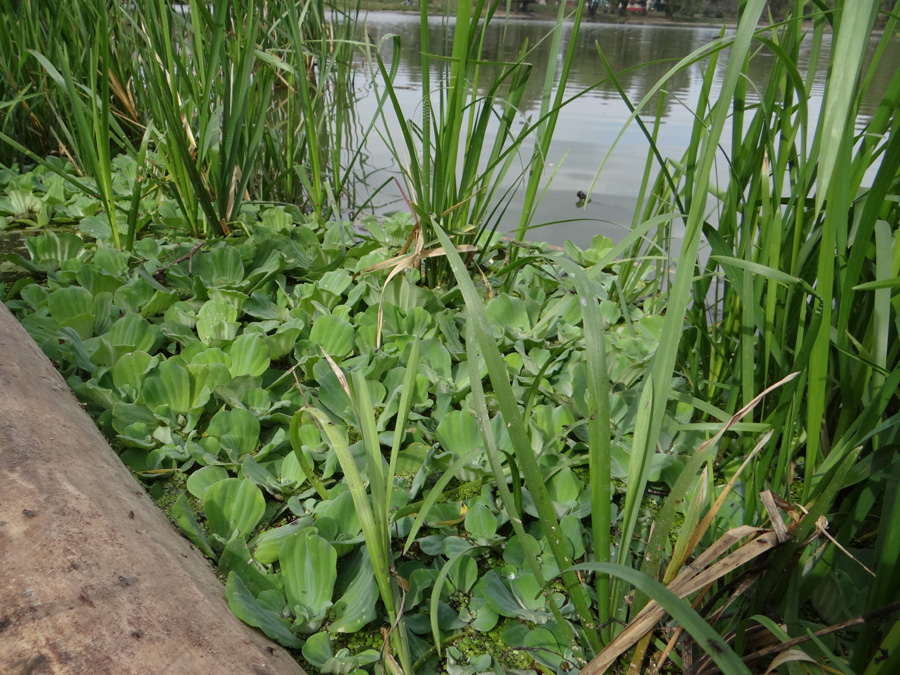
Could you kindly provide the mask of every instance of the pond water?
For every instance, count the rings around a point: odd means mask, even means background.
[[[637,125],[631,126],[613,151],[592,193],[592,202],[579,207],[576,192],[588,191],[603,159],[628,118],[630,112],[611,84],[596,49],[599,44],[616,73],[635,68],[620,79],[632,102],[637,103],[675,62],[719,36],[719,28],[703,27],[585,23],[577,38],[577,51],[566,92],[568,96],[594,88],[562,109],[544,174],[557,172],[537,212],[535,223],[575,220],[532,230],[530,237],[561,245],[567,238],[584,247],[596,233],[618,240],[630,226],[647,154],[647,144]],[[368,14],[367,31],[374,43],[390,33],[402,37],[399,68],[395,84],[406,117],[421,121],[419,15],[381,12]],[[693,122],[692,110],[698,98],[702,81],[699,65],[678,74],[670,82],[661,121],[660,139],[663,156],[679,158],[688,144]],[[514,60],[523,41],[538,45],[553,25],[550,21],[512,18],[505,27],[502,20],[491,27],[484,53],[485,60]],[[391,176],[403,180],[384,142],[374,133],[367,144],[364,168],[368,185],[378,185]],[[529,61],[535,65],[521,106],[523,118],[538,118],[542,83],[550,45],[549,40],[540,44]],[[882,61],[886,65],[876,77],[863,115],[871,115],[900,59],[900,41],[894,40]],[[810,117],[817,117],[821,105],[831,36],[826,34],[822,59],[816,74],[810,106]],[[451,33],[438,18],[429,27],[431,51],[447,53]],[[763,88],[774,58],[763,52],[751,61],[750,79]],[[375,199],[376,211],[383,214],[406,208],[395,189],[382,191]],[[360,124],[365,124],[375,112],[376,102],[371,83],[360,90],[369,92],[357,105]],[[521,212],[522,196],[518,194],[502,222],[501,229],[514,232]],[[726,60],[721,57],[713,89],[720,87]],[[806,73],[810,59],[808,43],[798,65]],[[567,25],[562,44],[568,44],[572,24]],[[385,61],[391,57],[390,45],[386,42]],[[730,129],[726,129],[723,140],[730,138]],[[400,140],[399,130],[393,129],[396,140]],[[556,69],[561,70],[561,56]]]
[[[28,276],[28,272],[16,265],[3,259],[3,255],[8,254],[19,254],[28,257],[27,249],[24,243],[24,239],[25,235],[21,232],[0,230],[0,283],[11,283],[20,278]]]

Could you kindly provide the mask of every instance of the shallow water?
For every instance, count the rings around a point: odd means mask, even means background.
[[[25,235],[17,231],[8,231],[0,230],[0,256],[4,254],[18,253],[28,258],[27,249],[24,243]],[[30,273],[18,266],[5,260],[0,257],[0,283],[10,283],[20,278],[31,275]]]
[[[617,73],[634,67],[620,79],[631,101],[638,104],[660,77],[678,60],[719,36],[719,29],[706,27],[592,24],[584,24],[577,39],[577,52],[566,93],[571,96],[591,87],[589,91],[562,109],[549,155],[545,179],[556,172],[533,222],[577,220],[533,230],[530,237],[561,245],[567,238],[584,247],[594,235],[601,234],[617,240],[630,228],[647,154],[647,143],[636,124],[628,127],[598,177],[598,168],[629,117],[629,110],[608,81],[596,48],[598,44]],[[400,35],[402,42],[396,88],[406,117],[421,121],[419,16],[414,14],[373,13],[368,16],[367,32],[375,43],[388,34]],[[679,158],[689,143],[695,105],[702,85],[700,66],[694,66],[671,79],[661,118],[660,147],[665,157]],[[505,28],[500,20],[491,29],[484,53],[485,60],[514,60],[523,40],[535,45],[554,25],[548,21],[513,19]],[[377,186],[390,176],[402,177],[383,141],[373,134],[366,147],[366,183]],[[535,65],[522,105],[521,119],[538,117],[541,89],[550,44],[544,41],[529,60]],[[814,78],[813,95],[809,103],[811,117],[817,116],[822,100],[831,36],[825,35],[822,58]],[[763,51],[750,62],[751,87],[764,88],[774,58]],[[881,68],[872,85],[872,94],[862,109],[865,116],[872,114],[894,70],[893,65]],[[447,51],[450,39],[438,19],[428,28],[432,52]],[[396,190],[376,196],[377,213],[387,213],[406,208]],[[374,115],[376,101],[371,85],[356,107],[361,125]],[[508,231],[516,229],[523,204],[521,195],[514,198],[501,226]],[[900,40],[893,41],[882,64],[900,64]],[[721,86],[726,60],[723,54],[715,73],[714,92]],[[808,43],[798,65],[802,73],[809,69]],[[591,192],[591,202],[580,206],[577,191]],[[656,110],[655,100],[648,105],[648,122]],[[386,42],[382,53],[388,62],[391,45]],[[401,139],[397,127],[391,130],[400,143]],[[726,128],[723,140],[730,138],[730,129]],[[725,163],[721,161],[721,174],[724,178]]]

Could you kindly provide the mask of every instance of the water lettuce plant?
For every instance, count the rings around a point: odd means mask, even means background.
[[[23,278],[8,289],[5,299],[52,358],[119,449],[123,460],[161,496],[172,483],[185,485],[170,508],[173,519],[228,577],[227,594],[236,614],[292,648],[313,633],[319,650],[341,635],[361,631],[383,616],[386,626],[394,626],[388,658],[409,673],[450,655],[428,647],[463,629],[474,636],[512,627],[508,620],[538,620],[560,635],[561,655],[540,660],[574,659],[571,601],[561,592],[537,601],[530,596],[567,564],[552,555],[553,546],[569,547],[580,559],[588,553],[588,505],[577,496],[588,475],[565,455],[583,444],[585,435],[566,401],[585,402],[579,384],[587,377],[578,328],[581,316],[567,280],[547,277],[552,262],[524,269],[515,295],[501,294],[488,303],[491,330],[509,351],[507,373],[514,387],[531,393],[529,432],[543,447],[535,480],[519,484],[513,447],[502,416],[490,419],[480,382],[489,364],[466,348],[469,325],[460,319],[457,292],[423,288],[413,267],[393,279],[385,293],[378,274],[358,274],[394,251],[373,237],[348,248],[315,219],[293,211],[291,229],[274,229],[270,216],[244,225],[250,236],[202,243],[139,238],[133,256],[79,238],[63,248],[53,232],[34,236],[32,268],[46,258],[47,287]],[[635,334],[620,345],[615,377],[642,363],[654,347],[653,330],[641,332],[642,317],[629,309]],[[539,503],[558,512],[564,537],[552,543],[538,521],[526,522]],[[502,554],[503,577],[484,575],[482,566]],[[512,521],[503,504],[516,512],[515,538],[507,548],[504,529]],[[506,487],[506,502],[496,502],[491,486],[498,478]],[[607,299],[606,314],[619,323],[623,310]],[[401,216],[387,227],[413,229],[413,220]],[[523,635],[510,644],[528,648]],[[478,424],[492,431],[483,441]],[[288,350],[279,336],[290,335]]]

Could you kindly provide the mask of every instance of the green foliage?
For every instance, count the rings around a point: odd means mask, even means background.
[[[263,591],[258,598],[254,596],[241,579],[235,572],[230,572],[226,584],[226,590],[229,606],[236,616],[246,623],[259,628],[269,637],[287,647],[296,648],[303,646],[303,641],[296,636],[289,630],[288,623],[282,616],[281,612],[277,605],[284,604],[283,596],[275,591],[269,592]]]
[[[337,556],[335,549],[330,543],[318,535],[315,528],[308,528],[304,531],[298,532],[282,545],[279,557],[288,601],[291,611],[296,618],[294,626],[302,633],[311,633],[316,631],[324,621],[327,612],[332,605],[331,599],[337,574],[336,562]]]
[[[53,6],[4,0],[0,4],[0,98],[5,119],[0,131],[0,160],[4,165],[25,157],[58,171],[54,161],[40,159],[58,148],[94,181],[63,174],[68,182],[103,206],[91,227],[117,245],[131,251],[137,231],[148,224],[143,200],[154,191],[172,201],[167,217],[170,227],[184,228],[193,236],[225,234],[238,227],[245,197],[306,204],[323,222],[349,206],[353,187],[347,184],[371,127],[355,132],[352,54],[357,47],[355,9],[335,14],[320,0],[300,7],[290,0],[190,2],[183,8],[166,0],[128,4],[91,0],[62,0]],[[129,176],[117,177],[112,157],[123,152],[133,166]]]
[[[212,535],[222,542],[228,542],[234,534],[246,538],[258,524],[264,513],[265,501],[261,491],[248,479],[227,478],[213,484],[206,489],[203,499],[204,513]]]
[[[480,0],[473,4],[458,2],[453,30],[445,23],[450,50],[447,60],[435,58],[430,44],[428,2],[420,3],[421,21],[421,121],[413,121],[402,108],[393,85],[399,62],[387,65],[380,55],[381,44],[374,49],[387,98],[399,123],[401,139],[395,139],[389,126],[385,133],[394,158],[404,167],[409,204],[422,226],[422,239],[414,253],[421,256],[422,250],[439,252],[446,245],[438,242],[437,231],[442,228],[449,235],[454,247],[478,246],[481,261],[489,242],[496,236],[500,219],[507,209],[513,193],[504,182],[527,141],[533,140],[532,160],[518,175],[513,175],[516,188],[529,174],[519,235],[522,239],[536,207],[544,161],[563,99],[584,3],[578,2],[574,22],[568,34],[569,46],[564,56],[560,46],[565,24],[566,4],[560,4],[554,28],[549,35],[553,43],[549,52],[539,120],[527,120],[520,130],[516,128],[519,107],[531,75],[534,46],[522,45],[516,62],[494,62],[483,57],[487,28],[503,5],[499,0]],[[453,279],[442,255],[424,261],[423,267],[430,286]],[[563,71],[553,92],[557,56],[563,56]],[[498,125],[492,143],[488,136],[489,123]],[[394,53],[399,52],[400,37],[392,36]],[[430,73],[437,67],[439,81],[433,84]]]
[[[669,437],[657,415],[676,372],[683,372],[697,428],[714,428],[731,417],[747,419],[747,433],[723,439],[714,457],[686,465],[669,498],[677,500],[705,463],[707,485],[717,466],[734,473],[745,460],[739,495],[730,494],[697,525],[698,531],[668,562],[662,543],[680,506],[665,505],[641,569],[654,577],[665,567],[664,581],[671,582],[692,547],[712,542],[708,528],[723,530],[780,516],[762,505],[770,491],[784,500],[816,507],[794,527],[795,540],[774,558],[773,569],[793,555],[800,557],[793,576],[769,571],[738,606],[747,617],[764,606],[777,607],[792,636],[805,635],[808,628],[797,609],[810,604],[825,609],[815,587],[844,578],[844,565],[860,569],[851,559],[870,560],[873,552],[861,550],[857,539],[866,528],[879,528],[895,501],[874,465],[889,458],[896,439],[897,350],[886,346],[896,338],[896,308],[889,279],[900,271],[890,224],[895,222],[897,156],[894,151],[895,97],[900,82],[894,77],[878,114],[867,120],[857,115],[889,38],[879,39],[871,62],[865,60],[879,3],[838,3],[838,12],[826,11],[820,3],[791,2],[785,22],[770,30],[751,33],[761,3],[742,3],[744,29],[685,58],[652,92],[701,56],[709,57],[691,145],[678,161],[664,160],[647,125],[641,126],[651,143],[650,160],[661,168],[655,185],[644,192],[635,220],[669,216],[651,245],[636,242],[629,255],[637,264],[620,268],[619,281],[627,299],[647,292],[646,285],[629,286],[646,275],[669,276],[650,257],[660,247],[679,261],[669,288],[657,290],[652,300],[667,311],[652,374],[643,388],[651,402],[649,431],[642,446],[649,452]],[[807,104],[816,63],[804,74],[797,69],[797,52],[806,40],[815,55],[823,49],[826,26],[834,31],[824,105],[817,115]],[[875,621],[838,647],[855,672],[874,672],[873,649],[888,634]],[[893,564],[879,568],[865,583],[867,600],[843,611],[844,620],[897,598],[883,592],[896,579]],[[753,39],[775,55],[771,77],[752,94],[746,81],[747,61],[734,50],[748,50]],[[830,530],[842,547],[818,556],[798,542],[814,528],[813,512],[829,513]],[[713,168],[727,116],[732,118],[727,181],[712,188]],[[721,96],[711,100],[709,93],[718,54],[725,45],[731,49]],[[672,247],[672,224],[681,219],[687,229],[678,252]],[[860,449],[865,460],[851,479],[837,468],[853,465]],[[638,122],[650,97],[632,106]],[[757,452],[752,454],[757,434],[768,431]],[[695,523],[704,509],[699,503],[691,509]],[[704,239],[712,255],[698,255]],[[730,623],[741,639],[746,626]],[[626,478],[629,493],[642,484]],[[836,620],[821,614],[816,626]],[[757,393],[778,389],[760,402]],[[889,17],[889,30],[894,31],[897,18]],[[636,607],[647,602],[639,593]]]
[[[521,486],[510,462],[493,449],[495,468],[486,460],[481,418],[467,398],[486,372],[483,358],[468,361],[464,346],[470,332],[459,317],[459,296],[449,290],[416,288],[413,269],[398,280],[414,291],[381,297],[382,282],[374,275],[349,275],[361,258],[389,260],[391,245],[368,241],[346,250],[326,228],[295,214],[295,226],[286,230],[266,219],[247,224],[249,236],[195,246],[192,241],[137,239],[134,256],[122,258],[104,243],[72,235],[79,243],[47,255],[49,292],[34,283],[19,283],[7,300],[109,433],[125,463],[146,480],[186,475],[186,490],[172,508],[172,517],[189,538],[218,562],[232,609],[242,618],[288,647],[315,630],[337,635],[397,623],[391,651],[408,672],[426,655],[432,620],[443,638],[460,630],[491,631],[502,617],[484,595],[485,571],[477,551],[493,552],[499,561],[511,522],[489,482],[497,470],[507,494],[515,491],[529,521],[514,525],[548,551],[547,535],[535,525],[530,488]],[[572,285],[563,280],[536,295],[528,290],[544,273],[537,265],[522,268],[514,292],[502,295],[497,307],[524,307],[528,325],[503,338],[510,352],[504,367],[516,391],[532,393],[529,433],[545,445],[539,470],[561,518],[567,544],[584,561],[590,553],[588,512],[573,495],[582,483],[565,465],[567,453],[579,452],[584,438],[567,407],[575,404],[584,370],[577,313],[564,311]],[[616,350],[625,372],[648,347],[623,334]],[[536,607],[554,624],[570,620],[547,609],[568,604],[563,592]],[[502,417],[488,424],[500,450],[512,450]],[[270,352],[273,337],[286,333],[293,337],[275,360]],[[412,223],[403,217],[384,223],[385,230],[409,233]],[[544,562],[531,561],[548,577],[560,569],[548,552]],[[513,561],[509,569],[536,579],[524,556]],[[381,350],[373,349],[379,304],[383,313]],[[326,660],[363,658],[336,646]],[[460,497],[452,492],[459,480],[473,481]],[[435,577],[446,567],[445,581],[436,591]],[[561,657],[574,659],[569,641]],[[641,327],[643,318],[635,312],[632,325]],[[417,559],[402,556],[404,545]]]
[[[898,76],[872,119],[858,120],[858,108],[897,21],[892,15],[871,58],[865,53],[879,4],[869,0],[828,12],[821,3],[795,2],[783,24],[759,30],[764,0],[742,1],[739,30],[693,52],[634,105],[613,72],[609,74],[652,146],[633,230],[617,245],[598,237],[587,251],[509,244],[495,235],[500,182],[528,135],[535,135],[522,226],[526,229],[564,86],[545,83],[540,119],[511,132],[529,69],[525,48],[516,63],[488,64],[481,59],[484,28],[497,4],[459,5],[450,59],[436,64],[423,29],[422,123],[407,120],[390,85],[392,67],[378,61],[408,154],[412,213],[368,224],[363,236],[338,218],[352,162],[341,149],[352,97],[348,88],[353,20],[330,21],[322,4],[191,3],[184,14],[157,0],[129,14],[116,4],[60,2],[59,17],[27,2],[5,7],[0,33],[5,142],[32,159],[49,129],[73,163],[46,157],[31,172],[3,169],[2,224],[75,225],[75,232],[45,231],[26,240],[27,255],[3,254],[34,275],[3,288],[5,301],[59,369],[134,473],[164,495],[173,520],[220,568],[231,610],[326,673],[379,668],[393,672],[496,672],[510,667],[593,673],[616,664],[645,669],[651,633],[667,614],[692,637],[696,656],[733,673],[770,657],[747,646],[757,626],[781,641],[810,637],[788,654],[846,672],[875,673],[899,637],[886,620],[898,602],[898,308],[897,177],[900,149],[894,129]],[[701,62],[703,79],[690,146],[682,158],[668,159],[642,113],[672,78]],[[835,33],[824,106],[817,119],[807,103],[813,78],[796,69],[800,43],[821,50],[827,25]],[[751,95],[747,64],[759,44],[775,55],[771,78]],[[714,168],[723,147],[729,152],[727,182],[718,185]],[[501,124],[496,143],[488,151],[485,128],[492,115]],[[288,89],[283,105],[271,106],[276,80]],[[562,6],[550,58],[561,52]],[[431,87],[431,65],[441,65],[443,87]],[[830,540],[811,543],[828,518]],[[718,99],[711,94],[721,64],[725,64]],[[659,250],[678,263],[670,273]]]

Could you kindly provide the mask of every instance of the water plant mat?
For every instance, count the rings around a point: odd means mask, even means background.
[[[191,673],[304,674],[303,669],[281,648],[238,620],[227,607],[223,587],[202,555],[180,536],[117,457],[37,345],[4,306],[0,305],[0,480],[0,672],[10,675],[25,673]]]

